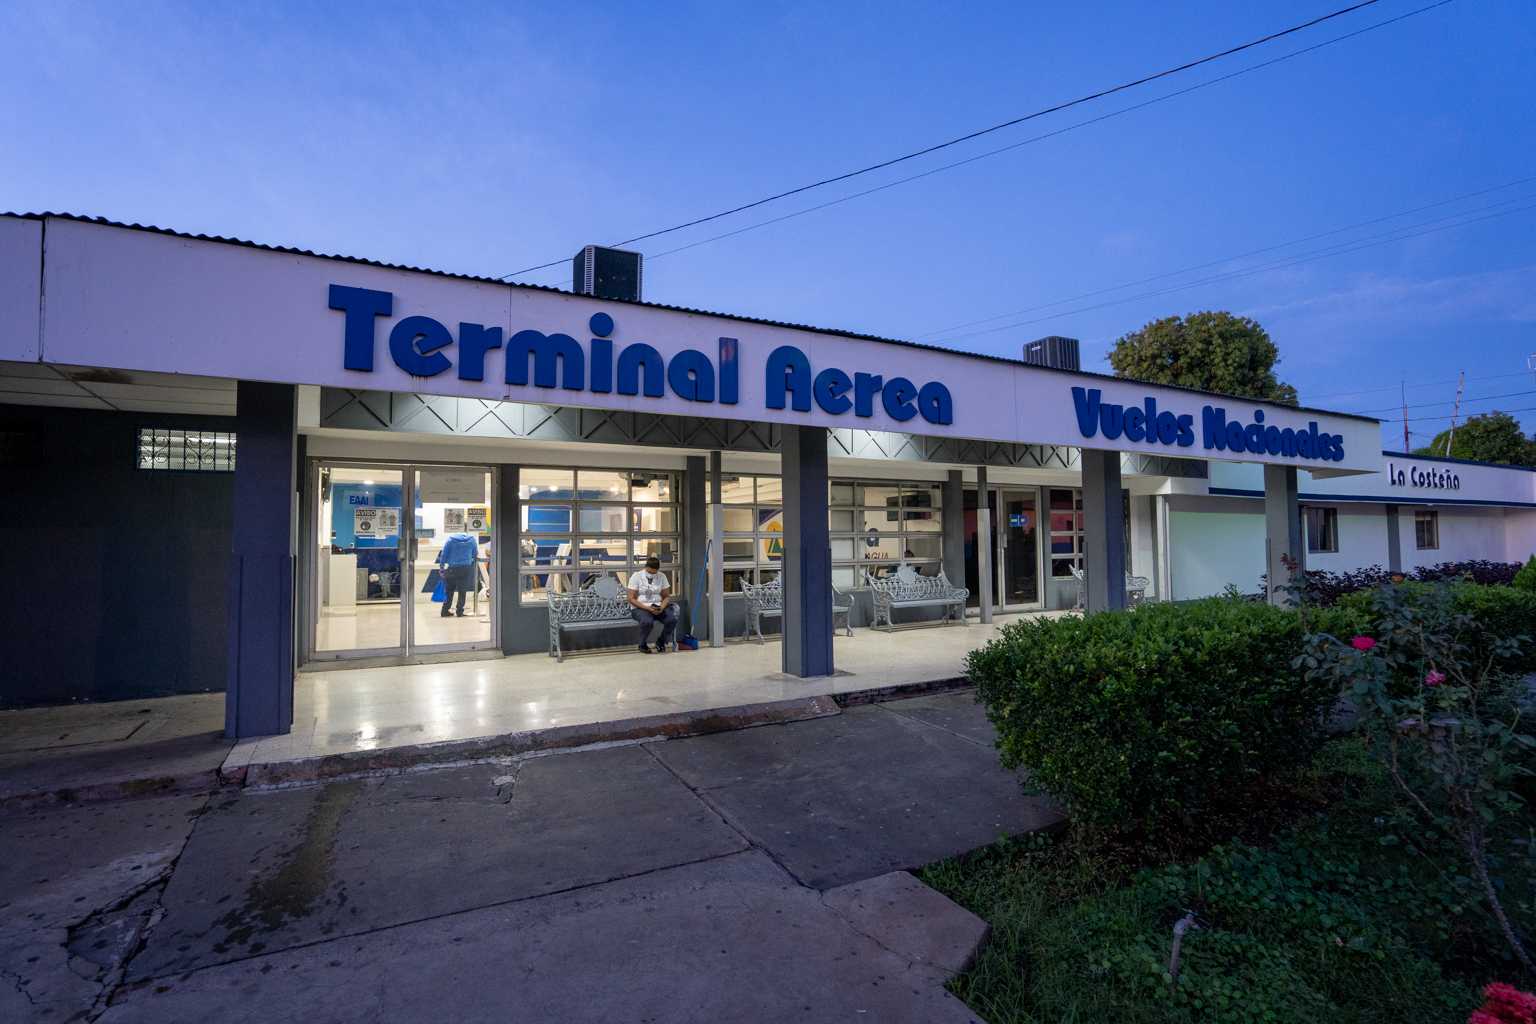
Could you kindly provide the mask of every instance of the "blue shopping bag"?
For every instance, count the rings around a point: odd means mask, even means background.
[[[431,598],[433,602],[441,603],[445,602],[446,598],[445,585],[441,573],[439,573],[439,577]]]

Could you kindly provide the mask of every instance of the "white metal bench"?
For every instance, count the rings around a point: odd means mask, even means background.
[[[783,603],[782,574],[767,584],[752,584],[743,582],[741,586],[745,601],[744,629],[742,636],[744,642],[755,630],[759,646],[764,643],[764,637],[761,627],[761,618],[779,616],[782,622]],[[849,619],[852,605],[851,600],[834,586],[832,592],[832,605],[834,633],[837,628],[837,616],[842,615],[844,628],[848,636],[853,636]]]
[[[920,575],[914,567],[903,564],[892,577],[881,579],[866,571],[866,577],[873,594],[875,614],[873,628],[877,628],[882,617],[886,621],[888,633],[893,631],[892,613],[897,608],[924,607],[941,607],[943,611],[943,624],[947,626],[951,617],[951,608],[957,607],[963,624],[970,626],[964,605],[970,591],[966,588],[952,586],[943,571],[932,577]]]
[[[635,626],[626,590],[619,581],[610,575],[605,574],[598,577],[580,591],[565,594],[557,593],[552,589],[547,592],[550,634],[549,656],[556,657],[558,662],[563,662],[561,631]]]
[[[1142,603],[1145,599],[1145,593],[1150,585],[1150,579],[1143,577],[1133,576],[1127,572],[1125,576],[1125,587],[1129,605]],[[1077,601],[1075,607],[1078,611],[1084,608],[1085,600],[1085,578],[1083,570],[1076,568],[1070,569],[1077,582]]]

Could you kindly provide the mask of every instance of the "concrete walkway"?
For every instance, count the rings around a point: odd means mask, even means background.
[[[198,1021],[979,1021],[941,985],[975,953],[985,926],[904,871],[1059,821],[1043,801],[1023,798],[1015,775],[1000,770],[987,723],[968,692],[847,708],[817,719],[724,733],[281,789],[248,789],[26,810],[0,816],[0,843],[15,854],[0,865],[0,1016],[7,1020]]]

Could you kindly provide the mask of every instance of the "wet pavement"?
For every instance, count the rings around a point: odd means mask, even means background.
[[[0,1015],[9,1020],[648,1020],[977,1020],[941,984],[981,938],[980,923],[900,871],[1055,823],[1056,816],[998,767],[989,727],[968,692],[849,708],[834,717],[697,737],[266,791],[249,789],[0,814],[0,844],[24,853],[0,868]],[[880,878],[907,879],[876,900],[867,888]]]

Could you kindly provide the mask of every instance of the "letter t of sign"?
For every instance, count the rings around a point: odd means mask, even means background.
[[[374,370],[375,336],[375,317],[392,315],[392,293],[332,284],[329,288],[329,307],[333,309],[345,311],[344,356],[344,368],[368,372]]]

